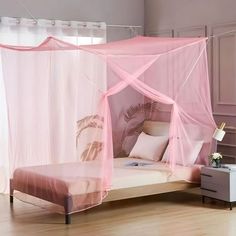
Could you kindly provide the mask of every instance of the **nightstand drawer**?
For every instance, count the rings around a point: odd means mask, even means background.
[[[213,192],[223,192],[221,191],[228,192],[229,190],[229,184],[226,183],[225,185],[221,185],[216,183],[206,182],[201,182],[201,189],[205,189],[210,191]]]
[[[201,193],[202,195],[214,198],[219,199],[226,201],[230,200],[229,199],[229,185],[221,185],[213,183],[207,182],[202,182],[201,185]]]
[[[202,169],[201,174],[201,182],[208,182],[217,184],[221,185],[225,185],[225,183],[229,182],[229,174],[224,172],[218,171],[214,169]]]

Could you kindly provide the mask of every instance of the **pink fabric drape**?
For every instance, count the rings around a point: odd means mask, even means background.
[[[44,199],[60,205],[61,201],[57,196],[62,192],[73,197],[73,202],[70,212],[83,210],[101,203],[111,186],[113,163],[113,155],[124,153],[128,154],[137,136],[137,129],[145,119],[161,120],[159,113],[165,113],[166,121],[170,121],[169,142],[169,154],[166,162],[174,172],[176,163],[183,165],[188,165],[188,159],[196,141],[204,143],[196,163],[205,165],[211,147],[212,137],[215,126],[211,109],[205,39],[197,38],[177,39],[138,37],[133,39],[101,45],[81,46],[77,47],[50,37],[37,47],[15,47],[0,45],[8,111],[11,173],[20,166],[25,168],[24,180],[19,185],[23,185],[22,189],[18,189],[37,197],[41,185],[51,186],[47,191],[49,199]],[[31,177],[30,166],[38,173],[39,178]],[[158,112],[153,104],[161,104],[162,108]],[[39,193],[41,197],[47,193]],[[18,171],[17,175],[23,174]]]

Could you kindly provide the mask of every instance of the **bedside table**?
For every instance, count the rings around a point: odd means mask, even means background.
[[[230,206],[230,210],[232,210],[232,202],[236,202],[236,170],[230,170],[226,168],[201,167],[201,188],[202,200],[203,204],[205,201],[205,197],[213,198],[227,202],[229,202]]]

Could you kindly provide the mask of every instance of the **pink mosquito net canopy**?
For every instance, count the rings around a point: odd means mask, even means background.
[[[2,69],[5,86],[8,111],[9,131],[9,155],[11,174],[14,179],[14,189],[26,194],[23,199],[31,202],[35,200],[31,196],[46,200],[60,206],[59,211],[69,213],[83,210],[101,203],[111,186],[114,156],[128,155],[134,144],[145,120],[157,120],[170,122],[168,153],[166,157],[166,162],[174,173],[176,164],[185,166],[189,165],[192,152],[197,142],[202,142],[202,147],[200,153],[195,163],[205,164],[211,148],[212,135],[215,127],[211,109],[206,51],[206,38],[158,38],[138,37],[133,39],[100,45],[84,46],[78,47],[53,38],[49,38],[36,48],[22,47],[1,46]],[[70,202],[69,206],[63,208],[63,202],[69,198]]]

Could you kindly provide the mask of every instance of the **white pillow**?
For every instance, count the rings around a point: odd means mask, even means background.
[[[135,157],[145,159],[158,161],[161,160],[162,156],[167,145],[168,139],[168,137],[164,136],[152,136],[148,135],[143,132],[139,135],[139,136],[132,150],[131,151],[129,156],[131,157]]]
[[[193,165],[195,162],[201,150],[203,143],[203,141],[191,141],[193,145],[191,149],[187,150],[185,150],[184,157],[184,163],[182,163],[182,160],[180,156],[176,153],[174,154],[176,159],[176,164],[178,164],[183,165],[181,164],[189,165]],[[165,162],[169,160],[169,146],[171,145],[168,145],[166,149],[162,159],[162,160],[160,161]]]

